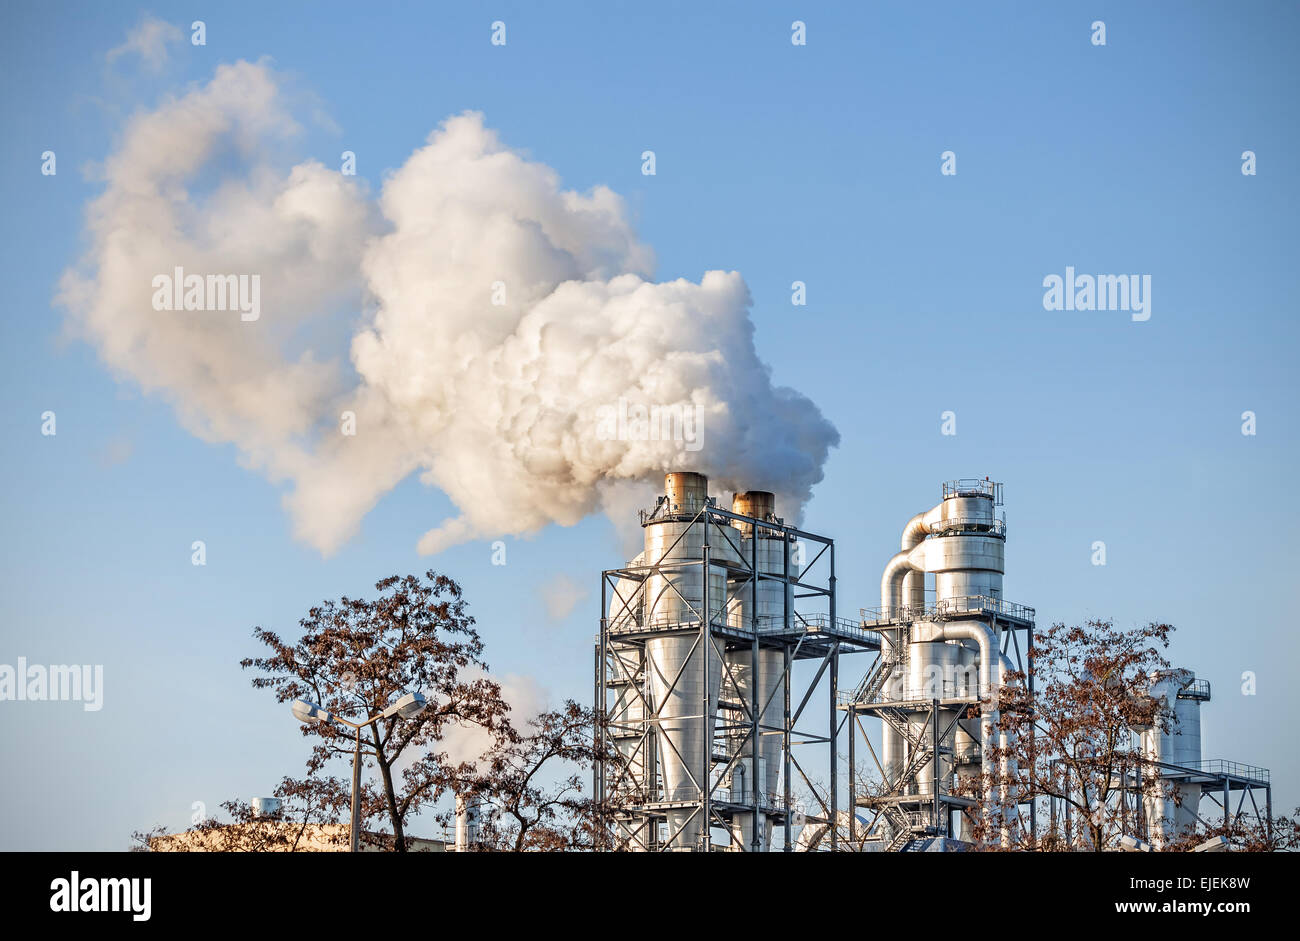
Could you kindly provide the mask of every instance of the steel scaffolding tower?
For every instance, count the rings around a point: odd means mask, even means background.
[[[890,639],[857,688],[840,693],[840,707],[848,716],[849,803],[852,808],[865,807],[873,814],[863,833],[859,833],[856,816],[850,816],[849,842],[880,840],[879,822],[888,823],[882,849],[899,851],[913,841],[928,838],[955,838],[963,833],[958,816],[979,810],[979,799],[956,792],[939,775],[940,766],[978,765],[978,754],[958,755],[954,746],[957,731],[976,743],[980,738],[977,713],[985,691],[951,680],[937,680],[919,689],[888,689],[888,679],[896,669],[914,621],[941,622],[954,618],[983,621],[1000,641],[1000,649],[1026,677],[1031,698],[1034,687],[1032,660],[1034,609],[993,598],[972,597],[926,606],[904,606],[891,611],[862,609],[862,626]],[[902,739],[908,757],[894,776],[888,773],[862,725],[862,716],[878,719]],[[859,739],[865,746],[882,784],[874,793],[864,793],[856,771]],[[1029,830],[1036,831],[1033,794],[1027,799]],[[924,769],[929,775],[925,791],[918,787],[918,771]]]
[[[597,761],[594,777],[599,846],[607,849],[764,851],[776,824],[783,828],[785,850],[793,848],[795,775],[802,781],[818,806],[806,823],[833,822],[838,818],[837,691],[840,655],[879,649],[879,635],[836,615],[834,541],[790,525],[770,511],[771,494],[738,495],[732,509],[749,509],[753,515],[722,509],[711,496],[674,498],[674,475],[670,475],[668,496],[641,517],[647,532],[647,551],[624,567],[602,572],[602,619],[594,655],[598,754],[616,756]],[[814,787],[800,755],[821,746],[832,782],[824,796]],[[806,710],[821,685],[827,686],[824,733],[805,727],[814,721]],[[813,679],[798,686],[792,666],[803,660],[817,665]],[[715,827],[729,834],[729,844],[715,845]],[[765,496],[768,505],[752,507],[742,499]],[[672,599],[671,616],[662,616],[665,596]],[[664,523],[666,536],[649,532]]]
[[[875,811],[867,827],[867,839],[879,848],[896,851],[924,838],[971,840],[977,814],[988,814],[995,800],[991,779],[1009,780],[1007,732],[999,730],[998,699],[1006,677],[1025,676],[1031,702],[1033,694],[1032,654],[1034,609],[1004,600],[1006,522],[995,511],[1002,503],[1002,485],[987,478],[966,478],[942,483],[940,504],[913,516],[903,528],[899,552],[888,561],[881,579],[881,607],[863,611],[863,626],[882,637],[881,654],[855,690],[841,700],[849,723],[850,805]],[[861,734],[882,782],[873,792],[859,795],[856,745]],[[862,715],[881,720],[881,755],[877,755],[861,726]],[[1010,807],[1000,811],[1000,841],[1007,842]],[[850,843],[857,844],[856,813],[849,819]],[[934,602],[927,602],[926,577],[933,578]],[[1028,799],[1030,828],[1035,828],[1032,789]],[[997,797],[1006,798],[1005,783]]]

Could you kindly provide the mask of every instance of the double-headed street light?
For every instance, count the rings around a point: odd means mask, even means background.
[[[414,692],[404,695],[378,715],[371,716],[359,724],[329,712],[317,704],[304,700],[294,700],[291,707],[294,715],[302,722],[311,724],[322,723],[349,727],[354,730],[356,742],[354,756],[351,804],[350,852],[359,851],[360,817],[359,797],[361,758],[361,729],[375,722],[395,715],[405,718],[413,718],[425,709],[427,701],[421,692]]]

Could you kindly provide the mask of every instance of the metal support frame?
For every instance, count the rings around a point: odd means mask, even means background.
[[[878,838],[880,822],[889,821],[895,834],[883,848],[898,851],[914,839],[928,837],[953,837],[953,815],[975,812],[979,801],[949,792],[938,779],[939,759],[958,727],[964,729],[965,712],[978,703],[979,697],[931,697],[903,702],[885,699],[883,687],[891,665],[884,662],[883,652],[873,660],[857,689],[840,697],[839,709],[846,713],[849,727],[849,802],[852,812],[864,807],[874,813],[862,833],[855,816],[850,823],[850,841],[854,848]],[[1032,697],[1034,686],[1032,651],[1034,620],[1033,609],[1015,605],[1013,614],[989,612],[986,622],[1002,638],[1002,650],[1027,677],[1026,685]],[[860,719],[874,717],[901,733],[910,755],[896,781],[886,781],[883,766]],[[901,652],[912,619],[923,612],[907,610],[885,620],[867,620],[863,625],[896,635],[891,649]],[[859,738],[866,747],[882,783],[878,793],[859,794],[857,755]],[[930,760],[930,794],[905,792],[906,782],[926,760]],[[1029,792],[1020,803],[1028,803],[1028,827],[1036,835],[1036,796],[1033,778],[1029,779]],[[914,736],[905,718],[907,714],[923,716],[929,735]],[[956,717],[945,726],[939,722],[943,710],[953,711]],[[979,731],[967,730],[977,740]]]
[[[802,530],[777,518],[749,518],[718,507],[711,498],[701,510],[677,517],[706,527],[702,558],[627,566],[602,572],[600,632],[594,649],[597,760],[593,774],[598,849],[666,850],[670,841],[659,837],[668,810],[687,810],[708,822],[697,850],[714,849],[714,828],[735,835],[735,819],[751,815],[753,838],[743,852],[761,849],[760,828],[769,818],[783,827],[785,851],[793,849],[794,781],[797,774],[817,804],[818,813],[806,816],[809,823],[829,823],[831,848],[840,848],[834,828],[838,815],[838,683],[840,654],[879,649],[879,635],[836,617],[834,547],[832,539]],[[673,717],[678,728],[685,721],[706,723],[716,714],[712,736],[704,735],[706,776],[692,800],[666,800],[656,769],[654,746],[673,747],[671,740],[656,734],[660,717],[644,680],[646,643],[657,635],[694,631],[706,695],[699,715]],[[702,605],[680,624],[642,624],[637,612],[651,608],[645,587],[653,576],[681,571],[690,566],[704,566]],[[750,696],[742,696],[725,658],[727,651],[748,650],[755,673],[760,649],[780,651],[783,671],[773,697],[782,697],[780,726],[762,721],[774,702],[759,702],[758,682],[750,682]],[[742,563],[720,562],[712,549],[719,537],[734,541],[736,521],[774,535],[786,545],[781,574],[760,571],[756,538]],[[764,735],[782,736],[782,795],[762,794],[759,743]],[[802,727],[803,712],[821,686],[826,690],[829,727],[823,736]],[[782,582],[782,614],[763,623],[758,616],[759,582]],[[796,752],[825,749],[822,761],[831,783],[824,798],[806,773]],[[748,747],[748,779],[743,800],[734,800],[725,783]],[[752,619],[743,626],[728,622],[728,600],[748,594]],[[709,701],[709,663],[722,658],[721,683],[716,703]],[[710,598],[710,569],[726,569],[723,603]],[[815,555],[795,572],[791,555],[800,542],[816,547]],[[796,676],[795,663],[816,663],[816,674],[806,683]],[[623,742],[623,754],[605,758],[615,741]],[[642,715],[629,715],[634,702]]]

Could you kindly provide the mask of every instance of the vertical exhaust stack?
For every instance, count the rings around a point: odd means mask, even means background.
[[[725,623],[727,566],[741,562],[735,543],[710,532],[702,512],[709,504],[707,476],[679,471],[665,477],[665,494],[644,524],[646,542],[641,564],[652,567],[644,588],[643,628],[656,633],[645,642],[647,688],[653,709],[657,711],[656,748],[664,802],[699,801],[709,790],[714,729],[723,662],[708,632],[701,633],[701,622]],[[667,848],[688,851],[702,845],[706,822],[697,808],[666,810]]]
[[[759,807],[770,807],[776,795],[781,767],[782,738],[772,730],[781,729],[785,678],[783,652],[778,648],[758,646],[756,667],[753,647],[729,650],[725,657],[742,703],[751,708],[756,700],[760,727],[755,775],[753,743],[743,734],[736,736],[743,742],[732,776],[732,801],[748,805],[755,798],[752,789],[756,787]],[[786,602],[784,581],[762,579],[764,575],[783,577],[790,543],[782,533],[741,521],[733,521],[733,527],[740,532],[740,556],[746,566],[754,565],[757,582],[752,586],[745,584],[735,588],[727,622],[744,630],[771,630],[784,616]],[[760,832],[755,833],[753,813],[736,813],[731,830],[733,848],[742,852],[769,850],[774,819],[769,815],[760,816]],[[762,521],[775,521],[775,496],[769,491],[747,491],[734,494],[731,509],[735,514]],[[798,566],[793,557],[790,561],[790,576],[798,576]],[[743,579],[748,584],[748,572]]]
[[[761,520],[769,520],[775,518],[775,497],[773,493],[766,491],[747,491],[734,494],[731,508],[733,513],[744,516]],[[752,536],[754,531],[753,523],[735,522],[735,526],[744,536]]]
[[[739,490],[725,510],[709,495],[707,478],[691,472],[672,472],[653,508],[641,511],[644,549],[626,565],[601,572],[601,628],[594,653],[597,755],[593,777],[598,845],[647,852],[714,849],[715,828],[730,837],[723,845],[734,851],[769,851],[779,823],[788,850],[806,823],[827,825],[822,842],[833,851],[844,844],[844,836],[828,822],[857,822],[860,847],[870,818],[841,812],[837,741],[846,727],[839,713],[851,702],[840,683],[840,657],[880,649],[879,633],[871,627],[837,615],[834,540],[781,520],[771,491]],[[800,805],[795,789],[795,748],[824,750],[830,784],[814,808]],[[817,692],[826,694],[826,710],[805,708]],[[793,671],[800,662],[809,667],[803,677]]]
[[[670,472],[665,477],[665,496],[669,512],[675,514],[695,514],[704,508],[708,501],[708,478],[704,475],[692,472]]]
[[[480,842],[481,797],[476,794],[457,794],[455,802],[455,848],[457,852],[466,852],[474,850]]]

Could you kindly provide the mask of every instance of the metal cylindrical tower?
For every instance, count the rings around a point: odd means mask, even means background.
[[[1012,794],[1005,783],[1016,771],[1005,761],[995,768],[989,765],[994,749],[1011,745],[997,730],[997,689],[1014,666],[1001,654],[1002,631],[1008,627],[1032,628],[1032,610],[1004,603],[1005,526],[995,513],[1002,487],[986,478],[951,481],[943,485],[941,503],[913,517],[904,528],[900,551],[889,561],[881,578],[881,613],[871,624],[882,632],[882,682],[870,691],[866,707],[882,717],[882,756],[890,846],[899,847],[908,835],[970,836],[970,821],[963,815],[951,834],[946,821],[950,808],[959,807],[983,776],[980,813],[988,814],[995,803],[1004,805]],[[976,702],[982,710],[977,731],[959,721]],[[926,575],[933,577],[933,603],[926,602]],[[1007,839],[1007,825],[994,822],[993,829]],[[989,790],[990,780],[1002,781],[1000,789]]]
[[[593,775],[598,845],[640,851],[712,849],[719,829],[732,850],[768,851],[779,823],[785,849],[793,851],[801,825],[841,819],[836,779],[840,656],[879,648],[878,634],[837,615],[834,541],[778,518],[772,492],[740,490],[726,510],[708,495],[708,479],[692,472],[670,473],[654,508],[641,513],[645,549],[625,566],[602,572],[602,618],[595,652],[596,764]],[[805,755],[823,750],[832,785],[807,814],[794,789],[803,766],[793,758],[795,746]],[[826,709],[817,716],[805,707],[818,690],[826,695]],[[795,663],[804,663],[801,691],[791,687]],[[795,728],[802,721],[826,722],[825,732]],[[841,838],[832,826],[825,842],[834,849]],[[800,561],[810,545],[810,561]]]
[[[645,643],[645,665],[650,699],[657,713],[657,752],[664,802],[693,802],[708,789],[716,708],[723,666],[708,634],[688,627],[725,618],[727,563],[739,564],[738,548],[725,540],[710,539],[707,517],[700,515],[708,504],[708,480],[703,474],[668,473],[660,510],[644,523],[645,545],[642,563],[653,568],[644,588],[643,627],[660,632]],[[693,849],[701,842],[705,822],[695,808],[668,809],[666,845],[675,849]]]
[[[1203,785],[1191,779],[1188,769],[1198,771],[1201,763],[1200,704],[1210,699],[1210,686],[1205,680],[1198,681],[1191,670],[1175,669],[1151,673],[1150,693],[1157,700],[1159,713],[1154,724],[1140,735],[1143,757],[1153,764],[1148,774],[1149,781],[1143,801],[1149,839],[1154,848],[1160,849],[1192,831],[1196,826]]]
[[[480,842],[481,797],[476,794],[457,794],[455,801],[455,847],[457,852],[468,852]]]
[[[780,728],[786,678],[782,650],[761,645],[755,653],[751,647],[727,650],[726,661],[740,700],[751,707],[757,703],[759,721],[758,776],[754,774],[753,738],[739,732],[734,737],[743,741],[732,775],[732,800],[739,804],[753,801],[752,788],[756,787],[759,806],[769,807],[776,794],[781,767],[782,738],[771,730]],[[733,525],[740,535],[740,560],[754,567],[754,585],[735,590],[728,611],[728,623],[744,629],[768,630],[784,617],[786,603],[784,573],[798,577],[799,565],[791,555],[790,541],[782,533],[737,520]],[[732,848],[747,851],[766,851],[771,844],[772,820],[766,814],[760,821],[760,832],[755,836],[753,813],[736,814],[732,829]],[[767,491],[747,491],[733,495],[732,512],[759,520],[775,520],[775,496]],[[746,568],[735,580],[747,581],[752,576]]]

